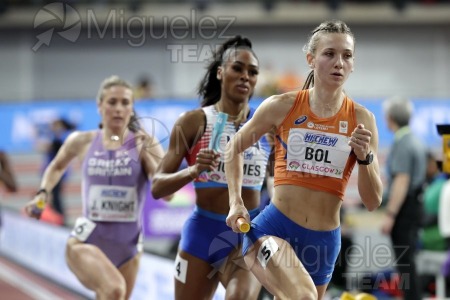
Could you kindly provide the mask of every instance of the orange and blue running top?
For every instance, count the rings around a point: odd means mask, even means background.
[[[336,195],[342,200],[353,168],[356,161],[356,157],[348,143],[352,132],[357,125],[354,102],[346,96],[338,113],[332,117],[326,118],[317,117],[310,109],[309,100],[309,90],[303,90],[298,93],[294,104],[284,120],[277,129],[275,145],[275,177],[274,182],[275,186],[289,184],[326,192]]]

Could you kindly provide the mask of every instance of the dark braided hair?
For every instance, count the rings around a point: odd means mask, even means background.
[[[317,27],[313,30],[307,44],[303,48],[304,52],[309,53],[315,55],[317,47],[321,34],[326,33],[336,33],[347,34],[351,36],[354,41],[354,36],[349,27],[343,21],[337,20],[332,20],[330,21],[326,21],[322,23]],[[314,86],[314,70],[311,70],[306,79],[302,89],[304,90]]]
[[[239,49],[243,49],[248,50],[256,57],[255,53],[252,49],[252,45],[251,41],[247,38],[236,35],[236,36],[228,40],[221,45],[213,54],[213,59],[211,63],[206,67],[207,71],[205,75],[201,81],[198,87],[198,95],[202,98],[201,105],[203,107],[215,104],[220,100],[221,94],[221,82],[217,78],[217,73],[218,67],[222,65],[226,62],[232,51],[235,51]]]

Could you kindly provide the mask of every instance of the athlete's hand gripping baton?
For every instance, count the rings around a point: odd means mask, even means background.
[[[45,209],[46,203],[44,198],[39,198],[35,205],[32,209],[32,214],[36,216],[38,218],[40,218],[41,215],[44,209]]]

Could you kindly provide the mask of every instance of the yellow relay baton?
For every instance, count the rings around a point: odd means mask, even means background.
[[[46,204],[46,202],[44,198],[39,198],[32,210],[32,213],[40,218],[40,216],[45,208]]]
[[[41,210],[43,210],[45,208],[45,204],[46,204],[45,200],[46,199],[40,198],[36,204],[36,207]]]
[[[243,218],[242,217],[238,218],[236,222],[240,231],[243,233],[245,233],[249,232],[250,228],[250,224]]]

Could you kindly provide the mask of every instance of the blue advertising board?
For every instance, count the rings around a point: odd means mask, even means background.
[[[25,103],[0,103],[0,128],[2,128],[2,136],[0,140],[0,149],[13,153],[34,151],[35,142],[48,130],[49,123],[58,118],[63,117],[76,124],[78,130],[88,130],[98,128],[100,118],[94,99],[81,99],[80,100],[48,101],[41,101]],[[147,130],[158,137],[166,149],[168,145],[168,138],[174,123],[181,113],[199,107],[199,101],[194,99],[169,99],[167,100],[143,101],[137,102],[135,106],[138,115]],[[415,110],[411,125],[412,129],[431,147],[439,147],[441,142],[436,130],[436,124],[450,124],[450,99],[443,100],[413,99]],[[388,147],[392,141],[393,135],[389,131],[383,116],[381,99],[366,100],[362,99],[355,99],[371,111],[376,117],[379,133],[379,142],[380,148]],[[262,102],[258,98],[250,102],[252,107],[256,107]]]

